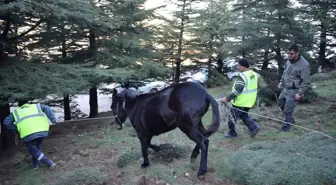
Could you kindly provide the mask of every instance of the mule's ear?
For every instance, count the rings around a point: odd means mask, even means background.
[[[126,90],[126,97],[131,99],[135,98],[138,94],[136,90],[132,88],[130,88]]]

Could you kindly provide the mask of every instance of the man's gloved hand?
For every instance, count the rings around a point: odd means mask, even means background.
[[[283,88],[283,83],[281,81],[278,85],[278,88]]]
[[[221,99],[221,103],[225,103],[229,102],[227,98],[228,97],[225,97]]]

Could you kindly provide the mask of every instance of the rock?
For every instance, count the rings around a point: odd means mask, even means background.
[[[135,131],[130,131],[129,134],[131,137],[137,137],[137,135]]]
[[[208,168],[208,170],[209,173],[214,173],[215,171],[216,170],[212,167]]]
[[[58,165],[62,165],[65,164],[65,161],[61,160],[57,162]]]
[[[185,174],[185,177],[189,177],[190,175],[187,171]]]
[[[159,177],[154,177],[154,180],[155,184],[160,185],[166,185],[166,182]]]
[[[160,185],[166,185],[166,182],[165,181],[161,179],[161,180],[156,181],[155,184]]]
[[[146,178],[144,175],[142,176],[138,179],[137,185],[146,185]]]
[[[89,155],[89,151],[87,150],[81,150],[80,149],[79,154],[83,156],[88,156]]]
[[[117,178],[122,178],[124,174],[123,170],[121,173],[120,171],[117,175]]]

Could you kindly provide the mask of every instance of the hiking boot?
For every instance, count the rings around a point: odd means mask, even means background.
[[[256,135],[257,135],[258,131],[259,133],[260,127],[258,124],[255,129],[250,132],[250,136],[253,137]]]
[[[33,158],[32,160],[32,164],[34,169],[38,169],[39,165],[39,164],[38,160]]]
[[[282,126],[283,127],[278,130],[280,132],[286,132],[290,131],[290,125],[288,124],[286,124]]]
[[[232,138],[237,137],[237,134],[233,134],[227,133],[229,134],[225,134],[224,137],[225,138]]]
[[[57,165],[51,160],[44,156],[41,160],[41,162],[45,164],[50,168],[51,168]]]

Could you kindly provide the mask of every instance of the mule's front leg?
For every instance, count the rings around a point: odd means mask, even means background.
[[[144,168],[148,166],[149,166],[148,152],[147,151],[148,147],[148,143],[146,139],[141,139],[140,142],[141,142],[141,146],[143,158],[144,160],[142,164],[141,165],[142,168]]]

